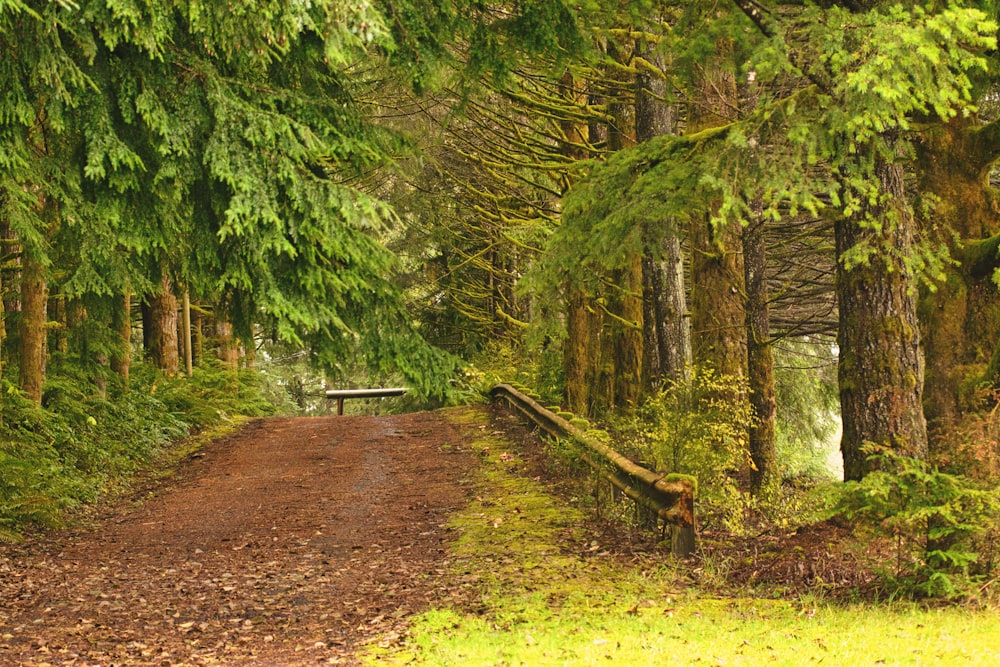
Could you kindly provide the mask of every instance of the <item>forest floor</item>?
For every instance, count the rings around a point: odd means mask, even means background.
[[[712,664],[803,664],[803,636],[819,661],[835,637],[883,636],[904,627],[939,627],[957,646],[948,655],[965,656],[965,647],[983,643],[975,631],[998,637],[998,615],[957,617],[958,627],[907,609],[904,617],[848,607],[816,612],[816,604],[842,590],[863,590],[872,578],[847,529],[831,525],[741,539],[702,532],[703,555],[694,562],[675,564],[654,532],[626,530],[619,521],[579,509],[592,502],[593,489],[553,467],[543,444],[514,417],[475,407],[426,413],[376,417],[275,418],[255,421],[195,452],[162,476],[69,529],[37,531],[18,544],[0,544],[0,666],[275,665],[357,664],[374,661],[433,664],[602,664],[614,655],[634,664],[661,664],[682,650],[708,656],[728,645]],[[859,656],[873,656],[870,646],[850,646]],[[879,650],[895,650],[893,643],[880,640]]]
[[[402,634],[407,616],[461,594],[445,584],[448,513],[466,503],[468,473],[475,464],[454,427],[434,412],[382,417],[278,418],[257,421],[195,453],[167,478],[82,526],[32,535],[17,545],[0,545],[0,665],[288,665],[349,663],[357,647],[376,639],[388,643]]]

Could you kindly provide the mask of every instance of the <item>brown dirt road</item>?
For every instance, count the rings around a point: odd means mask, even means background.
[[[0,545],[0,665],[304,665],[353,663],[356,647],[372,640],[388,646],[405,634],[406,616],[459,595],[445,585],[447,513],[466,503],[468,473],[476,463],[461,445],[461,435],[439,412],[381,417],[279,418],[253,421],[235,434],[207,446],[143,502],[124,505],[94,526],[39,534],[18,545]]]

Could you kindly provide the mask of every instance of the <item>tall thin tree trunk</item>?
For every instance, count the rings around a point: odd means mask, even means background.
[[[664,240],[663,247],[663,256],[656,269],[663,286],[655,295],[654,309],[657,320],[657,342],[659,350],[660,368],[662,379],[677,383],[685,378],[692,360],[692,346],[685,291],[683,257],[678,231],[675,223],[672,219],[669,224],[672,229]]]
[[[923,364],[917,315],[917,300],[914,278],[904,260],[913,254],[915,221],[905,199],[903,166],[876,158],[876,172],[886,203],[871,207],[868,218],[885,222],[877,231],[861,217],[841,220],[835,225],[838,258],[837,293],[840,314],[838,340],[840,350],[839,379],[843,426],[842,451],[846,480],[858,480],[871,471],[872,465],[863,449],[866,443],[888,446],[900,454],[921,458],[926,458],[928,443],[922,404]],[[870,261],[846,269],[843,262],[844,254],[860,245],[868,244],[878,252]]]
[[[637,407],[641,388],[643,337],[642,258],[640,253],[636,252],[626,258],[622,266],[610,272],[606,299],[608,313],[601,339],[601,358],[598,377],[598,398],[604,402],[605,411],[628,412]],[[618,151],[635,144],[635,108],[613,97],[607,107],[612,120],[607,133],[607,143],[609,151]],[[620,62],[627,56],[612,40],[607,43],[608,56]],[[629,82],[623,78],[620,82],[622,89],[628,88]]]
[[[192,356],[194,365],[198,365],[204,353],[204,333],[203,328],[205,324],[205,320],[199,308],[195,308],[192,313],[192,326],[193,330],[192,345]]]
[[[745,319],[742,294],[744,278],[739,234],[731,228],[714,229],[706,215],[692,217],[689,236],[691,251],[691,329],[693,358],[696,364],[708,364],[724,375],[743,377],[746,358]],[[705,65],[698,98],[690,105],[687,132],[692,133],[731,122],[738,106],[738,95],[735,77],[730,69],[733,45],[725,40],[717,43],[717,55]]]
[[[590,385],[589,370],[592,366],[592,360],[588,357],[592,352],[591,336],[594,316],[587,306],[586,296],[579,287],[571,287],[568,295],[566,318],[567,337],[564,346],[564,393],[565,409],[579,415],[589,414],[590,396]]]
[[[621,302],[616,304],[617,316],[611,323],[614,346],[614,406],[618,412],[628,413],[638,407],[642,385],[643,343],[642,257],[638,253],[630,258],[630,264],[619,271]]]
[[[564,389],[564,401],[566,409],[581,416],[589,416],[593,402],[592,391],[597,360],[597,348],[601,318],[592,305],[592,297],[582,285],[570,284],[566,286],[566,338],[563,349]],[[568,157],[578,161],[587,158],[586,145],[593,145],[599,134],[605,132],[605,128],[596,124],[585,126],[575,121],[563,121],[560,125],[564,140],[561,152]],[[574,104],[594,101],[568,72],[561,80],[562,95]],[[561,185],[564,193],[572,184],[568,177]]]
[[[766,271],[765,228],[764,220],[758,216],[743,230],[742,239],[746,289],[747,364],[749,390],[749,399],[754,418],[749,430],[749,447],[752,464],[750,478],[750,492],[757,496],[767,497],[773,494],[779,481],[775,444],[776,403],[773,353],[770,336],[769,298]]]
[[[127,387],[129,380],[131,361],[131,335],[132,331],[131,310],[131,293],[127,291],[119,299],[117,306],[113,311],[112,320],[112,325],[118,336],[118,340],[113,350],[110,361],[112,371],[120,376]]]
[[[649,226],[659,228],[656,234],[647,233],[647,250],[643,260],[645,365],[647,379],[646,386],[655,386],[664,380],[675,382],[682,379],[691,360],[691,343],[684,283],[683,262],[679,234],[675,220],[649,220]],[[654,76],[642,70],[636,77],[637,88],[635,106],[636,141],[640,143],[676,132],[676,113],[674,108],[666,102],[667,92],[666,77]],[[647,46],[643,55],[650,62],[664,70],[663,57]]]
[[[33,252],[26,250],[22,255],[21,294],[21,317],[19,329],[20,344],[19,367],[19,386],[28,398],[37,404],[41,404],[43,385],[45,377],[45,357],[48,287],[42,264]]]
[[[182,331],[182,341],[186,375],[190,378],[193,374],[193,353],[192,342],[191,319],[191,308],[189,291],[185,288],[183,296],[181,325]]]

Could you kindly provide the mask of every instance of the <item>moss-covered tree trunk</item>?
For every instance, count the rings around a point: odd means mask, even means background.
[[[26,248],[22,255],[20,300],[21,304],[21,316],[19,324],[19,387],[29,399],[38,404],[41,404],[46,364],[46,353],[48,285],[43,264],[33,251]]]
[[[691,322],[692,356],[696,364],[713,366],[722,375],[743,377],[746,360],[745,320],[743,298],[744,271],[738,230],[713,228],[706,215],[692,216],[689,233],[691,252]],[[694,133],[731,122],[739,107],[736,81],[728,62],[732,53],[732,43],[720,42],[717,46],[717,55],[705,65],[699,88],[699,97],[690,104],[687,132]]]
[[[172,377],[178,374],[179,368],[178,323],[178,300],[173,291],[173,282],[165,271],[161,277],[159,290],[148,298],[148,308],[144,310],[144,339],[146,346],[146,353],[153,364],[167,375]]]
[[[592,366],[588,356],[591,352],[592,313],[587,307],[585,293],[578,287],[571,287],[567,303],[566,320],[567,335],[563,350],[564,384],[564,399],[566,409],[578,415],[588,415],[590,398],[589,394],[590,382],[587,370]]]
[[[604,319],[605,325],[601,335],[601,359],[597,379],[598,383],[596,397],[603,402],[604,411],[621,413],[633,410],[638,404],[641,388],[643,341],[642,258],[638,252],[628,251],[620,268],[611,271],[607,279],[606,300],[607,315]],[[612,120],[607,129],[607,145],[610,152],[618,151],[635,144],[635,108],[619,98],[612,97],[607,108]],[[627,49],[609,41],[607,47],[608,56],[620,62],[630,59],[631,47]],[[617,70],[611,69],[608,74],[613,81],[618,76],[621,89],[628,89],[630,82]]]
[[[905,261],[913,254],[916,223],[905,199],[904,173],[901,165],[876,158],[875,171],[879,182],[881,200],[862,215],[837,221],[835,235],[839,262],[836,288],[839,306],[838,340],[840,355],[838,374],[843,426],[842,450],[846,480],[858,480],[873,469],[863,449],[867,442],[890,447],[899,454],[926,458],[928,442],[922,404],[923,370],[914,276]],[[858,252],[859,246],[872,248],[876,252],[869,260],[847,268],[843,260]]]
[[[216,356],[222,363],[225,368],[236,371],[238,368],[239,356],[239,344],[233,334],[233,327],[226,317],[225,314],[217,311],[214,321]]]
[[[591,302],[591,296],[582,285],[571,284],[566,286],[566,337],[563,348],[564,402],[566,409],[578,415],[586,416],[590,413],[592,376],[595,365],[597,334],[595,330],[601,322]],[[566,119],[560,125],[563,141],[559,151],[565,156],[574,160],[581,160],[587,157],[586,151],[590,130],[585,124]],[[561,80],[561,95],[573,104],[587,103],[587,96],[581,85],[571,74],[566,73]],[[567,174],[561,186],[564,193],[568,190],[572,183]]]
[[[614,409],[620,413],[629,413],[638,407],[642,386],[643,350],[643,305],[642,294],[643,286],[642,257],[636,254],[630,258],[630,264],[617,273],[620,283],[618,291],[620,302],[615,304],[615,317],[610,319],[611,335],[614,346]]]
[[[998,154],[996,125],[977,127],[974,119],[959,117],[945,124],[932,125],[920,133],[916,142],[918,190],[926,196],[930,211],[926,236],[943,240],[960,264],[945,268],[945,276],[932,291],[925,291],[920,302],[920,322],[926,362],[924,405],[929,427],[944,434],[960,419],[965,406],[961,398],[963,385],[974,385],[981,381],[1000,340],[1000,299],[992,279],[992,269],[997,265],[995,248],[988,248],[985,240],[1000,231],[1000,203],[989,181],[990,169]]]

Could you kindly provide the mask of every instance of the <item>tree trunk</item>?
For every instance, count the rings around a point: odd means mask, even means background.
[[[181,341],[183,349],[185,366],[185,373],[190,378],[193,374],[193,349],[191,325],[191,307],[189,293],[185,288],[183,296],[181,326]]]
[[[566,409],[580,416],[590,415],[592,374],[595,363],[594,357],[595,327],[597,316],[590,303],[590,296],[581,285],[566,285],[566,339],[563,346],[564,404]],[[559,152],[575,160],[581,160],[587,157],[584,147],[587,143],[589,128],[575,121],[562,121],[560,127],[564,142]],[[572,103],[587,102],[587,97],[581,87],[571,74],[566,73],[561,80],[561,90],[564,97]],[[568,190],[572,183],[567,175],[561,186],[564,193]]]
[[[740,243],[737,233],[730,229],[722,230],[718,237],[705,217],[692,221],[689,241],[692,247],[692,284],[691,289],[692,311],[691,333],[692,337],[692,353],[695,364],[711,366],[721,375],[743,378],[746,356],[746,335],[744,306],[742,298],[744,275],[742,256],[737,253]]]
[[[838,257],[837,294],[840,312],[838,337],[840,360],[838,372],[843,425],[842,449],[846,480],[858,480],[873,469],[862,448],[868,443],[890,447],[900,454],[921,458],[926,458],[928,443],[922,405],[923,371],[914,279],[903,259],[912,256],[916,223],[905,201],[903,166],[876,159],[876,171],[884,201],[868,211],[870,219],[885,223],[876,231],[862,216],[838,221],[836,225],[836,241]],[[861,244],[868,244],[877,252],[870,260],[847,269],[843,262],[844,255]]]
[[[589,376],[593,363],[592,359],[593,347],[591,338],[593,332],[595,315],[587,306],[587,298],[582,289],[578,287],[571,287],[569,291],[566,318],[567,337],[564,346],[564,393],[565,409],[583,417],[589,414],[591,380]]]
[[[112,315],[112,326],[118,337],[118,343],[114,346],[110,361],[112,371],[120,376],[126,385],[128,385],[131,362],[131,332],[132,328],[131,315],[131,294],[127,291],[120,299]]]
[[[192,343],[192,361],[194,365],[198,365],[204,354],[204,333],[203,329],[205,320],[199,308],[195,308],[192,313],[192,326],[193,330]]]
[[[178,321],[178,301],[173,292],[173,282],[167,274],[162,273],[159,293],[149,298],[148,307],[148,331],[144,328],[144,336],[147,346],[147,353],[152,363],[170,377],[176,376],[179,370]]]
[[[754,418],[749,430],[749,447],[752,464],[750,475],[750,490],[755,496],[768,497],[774,493],[779,482],[775,444],[776,403],[773,353],[770,336],[769,298],[766,273],[765,226],[763,219],[755,218],[743,231],[742,238],[746,291],[747,367],[750,403]]]
[[[642,271],[642,257],[637,253],[627,258],[624,265],[610,273],[606,300],[608,311],[601,337],[601,361],[598,378],[597,398],[605,403],[603,412],[629,412],[637,406],[641,387],[643,336]],[[612,120],[608,128],[607,143],[609,151],[619,151],[634,144],[634,108],[613,97],[607,107]],[[625,57],[614,42],[608,41],[607,51],[609,56],[620,63]],[[623,79],[620,83],[624,89],[629,83]]]
[[[994,156],[993,146],[979,138],[973,119],[958,117],[945,124],[935,125],[920,133],[917,148],[918,191],[929,194],[932,225],[946,233],[936,232],[948,245],[953,257],[961,260],[961,265],[945,267],[945,278],[920,298],[921,339],[926,360],[924,407],[929,426],[938,432],[947,433],[961,417],[964,407],[960,399],[962,384],[978,381],[980,369],[987,367],[995,345],[1000,339],[1000,298],[991,279],[995,256],[990,257],[990,270],[980,271],[973,256],[979,254],[975,246],[999,231],[1000,202],[989,182],[989,175]]]
[[[44,272],[44,268],[34,253],[26,250],[22,255],[21,292],[21,316],[19,330],[20,344],[19,367],[19,387],[29,399],[40,405],[45,374],[45,361],[48,287]]]
[[[643,344],[642,257],[635,254],[628,266],[618,273],[621,283],[619,287],[620,303],[616,304],[617,317],[610,320],[611,333],[614,347],[614,409],[620,413],[631,413],[638,405],[642,386]]]
[[[657,325],[657,341],[659,352],[661,377],[672,382],[679,382],[687,377],[688,367],[692,361],[692,345],[685,290],[683,258],[678,231],[673,220],[670,224],[674,231],[668,233],[663,245],[663,258],[659,263],[658,271],[663,287],[656,293],[654,302]]]
[[[224,314],[217,311],[215,319],[215,341],[217,358],[222,362],[224,367],[234,371],[238,369],[239,351],[238,343],[233,336],[233,329],[232,325],[226,318]]]
[[[744,276],[738,231],[730,229],[714,229],[706,215],[692,217],[689,238],[691,249],[691,322],[692,354],[695,364],[712,366],[719,374],[743,378],[746,359],[745,318],[742,298]],[[703,78],[699,87],[699,97],[690,103],[687,132],[694,133],[731,122],[738,107],[738,94],[735,78],[730,69],[733,45],[721,40],[717,45],[717,55],[705,65]]]
[[[672,220],[650,220],[648,225],[666,229],[647,234],[647,248],[643,263],[645,386],[655,387],[665,380],[676,382],[682,378],[691,359],[691,345],[683,273],[683,260],[676,223]],[[637,87],[635,108],[636,140],[641,143],[662,135],[676,133],[676,110],[665,101],[667,90],[666,80],[643,71],[637,74]],[[645,58],[664,70],[662,57],[653,50],[645,47]]]

